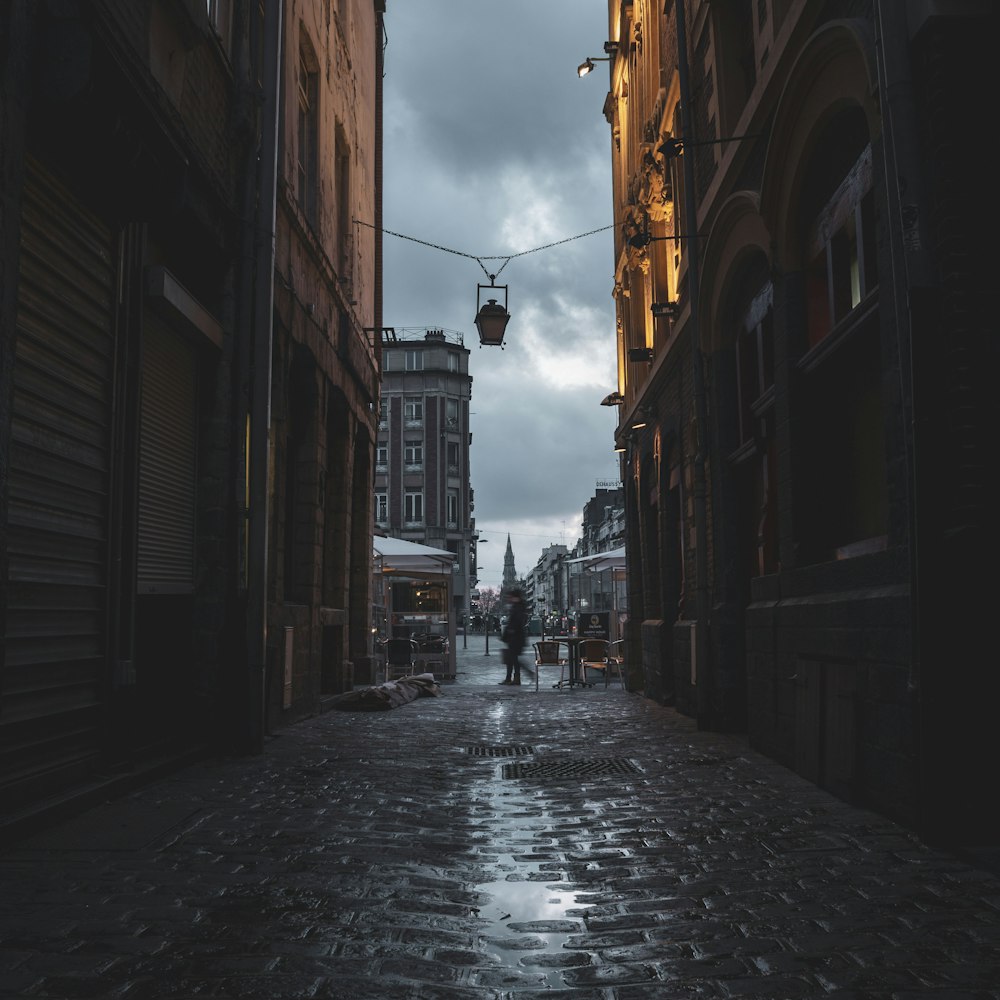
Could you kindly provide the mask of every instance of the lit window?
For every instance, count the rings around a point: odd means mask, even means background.
[[[877,287],[874,196],[872,190],[871,149],[869,145],[813,222],[808,242],[809,260],[807,271],[808,334],[810,347],[816,345]]]

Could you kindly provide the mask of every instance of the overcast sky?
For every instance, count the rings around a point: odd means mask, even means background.
[[[602,56],[607,33],[606,0],[390,0],[385,18],[386,34],[383,226],[398,236],[384,236],[384,325],[400,329],[439,328],[464,335],[473,379],[471,468],[477,528],[490,543],[480,548],[480,586],[499,586],[508,533],[518,574],[526,576],[548,544],[573,545],[579,537],[582,509],[599,482],[619,480],[613,437],[618,409],[599,404],[616,386],[614,308],[610,129],[601,112],[608,89],[608,64],[600,61],[591,75],[579,79],[576,67],[588,56]],[[497,274],[504,260],[482,260],[499,285],[507,285],[508,322],[504,349],[480,347],[475,324],[478,285],[490,281],[475,257],[518,254]]]

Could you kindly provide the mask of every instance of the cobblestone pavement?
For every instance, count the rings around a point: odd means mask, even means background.
[[[672,710],[612,687],[555,691],[547,676],[536,693],[530,672],[521,687],[502,687],[498,644],[486,657],[481,636],[460,647],[458,680],[390,712],[332,712],[275,734],[260,757],[208,760],[15,844],[0,854],[0,998],[15,998],[319,998],[443,1000],[451,997],[635,1000],[642,998],[870,998],[874,1000],[983,1000],[1000,998],[1000,878],[926,846],[904,829],[872,813],[847,806],[749,749],[742,737],[705,733]]]

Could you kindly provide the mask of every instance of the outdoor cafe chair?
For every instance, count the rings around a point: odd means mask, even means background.
[[[563,642],[556,640],[540,640],[533,643],[535,662],[536,692],[539,687],[539,677],[542,666],[559,666],[561,671],[560,684],[562,681],[562,671],[568,661]]]
[[[605,677],[605,686],[607,686],[607,673],[609,666],[609,656],[610,644],[607,640],[588,638],[581,640],[579,644],[578,661],[579,678],[582,683],[588,684],[587,675],[588,669],[601,671]]]
[[[627,690],[623,669],[624,665],[624,640],[617,640],[610,643],[608,652],[607,661],[608,666],[605,671],[605,685],[607,688],[612,670],[617,671],[618,678],[623,691]]]

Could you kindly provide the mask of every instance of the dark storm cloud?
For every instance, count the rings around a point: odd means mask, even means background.
[[[598,404],[616,385],[614,348],[613,246],[609,230],[573,238],[608,225],[612,217],[609,128],[601,113],[608,83],[605,64],[581,81],[575,69],[585,56],[600,55],[608,26],[604,0],[390,0],[387,13],[384,228],[411,238],[384,237],[384,323],[398,328],[436,326],[462,333],[472,354],[472,475],[478,525],[494,546],[489,570],[502,570],[506,533],[510,533],[519,573],[529,570],[546,544],[576,542],[582,508],[600,480],[617,479],[618,469],[612,450],[616,412]],[[505,286],[511,318],[504,351],[479,347],[474,324],[478,284],[489,284],[488,272]],[[516,254],[509,261],[472,258],[491,254]]]

